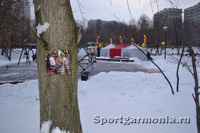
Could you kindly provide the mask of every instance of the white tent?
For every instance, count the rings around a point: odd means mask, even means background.
[[[116,47],[112,44],[109,44],[109,45],[103,48],[101,48],[100,52],[100,56],[103,57],[110,57],[110,49]]]
[[[135,46],[133,45],[131,45],[127,47],[122,49],[122,51],[121,56],[124,57],[130,57],[128,58],[132,57],[136,57],[141,60],[147,60],[146,56]],[[144,48],[138,47],[141,49],[146,53],[147,53],[147,50]]]

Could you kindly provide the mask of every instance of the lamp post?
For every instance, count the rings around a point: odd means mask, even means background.
[[[164,26],[163,29],[165,33],[165,47],[164,45],[165,48],[164,59],[166,59],[166,32],[168,27],[166,26]]]
[[[97,57],[100,57],[100,49],[101,49],[97,43]],[[99,44],[99,40],[100,36],[98,34],[97,39]]]

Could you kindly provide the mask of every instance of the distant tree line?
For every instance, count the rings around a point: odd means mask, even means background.
[[[77,21],[78,26],[81,31],[82,35],[82,38],[79,44],[81,45],[86,43],[89,42],[95,42],[97,37],[99,37],[99,41],[105,44],[110,42],[110,38],[114,39],[113,40],[113,43],[115,43],[119,44],[119,36],[122,36],[123,40],[124,43],[129,44],[131,43],[131,38],[134,38],[134,42],[137,43],[142,44],[144,41],[144,33],[147,38],[147,46],[152,47],[159,47],[164,40],[165,38],[165,34],[163,28],[165,24],[163,19],[162,16],[157,16],[158,18],[153,21],[147,15],[143,14],[143,16],[142,14],[137,22],[133,20],[128,23],[130,24],[128,24],[124,22],[119,22],[113,21],[105,23],[103,21],[101,22],[103,23],[94,25],[90,24],[89,23],[86,27],[86,22],[84,21]],[[170,24],[166,32],[167,40],[167,44],[173,46],[177,47],[181,46],[186,45],[184,41],[184,33],[182,25],[183,25],[181,21],[177,19],[174,19]]]
[[[31,24],[31,20],[25,17],[24,7],[26,4],[30,4],[25,0],[1,0],[0,3],[0,48],[2,49],[1,54],[3,55],[4,53],[7,57],[11,56],[11,52],[12,48],[18,47],[22,47],[28,44],[32,43],[36,43],[36,41],[34,25]]]
[[[123,40],[123,43],[127,44],[131,44],[131,38],[134,38],[134,42],[141,45],[144,41],[144,33],[147,38],[147,47],[160,47],[165,38],[164,33],[163,26],[166,24],[162,17],[158,15],[157,19],[151,20],[146,14],[142,14],[137,22],[134,20],[129,21],[129,23],[113,21],[102,21],[96,24],[89,24],[85,21],[76,21],[79,28],[82,34],[81,40],[79,44],[82,45],[88,42],[95,42],[98,37],[100,42],[101,42],[105,45],[106,43],[110,43],[110,38],[112,38],[114,43],[119,44],[119,36],[122,36]],[[1,54],[6,53],[6,55],[9,55],[8,51],[12,51],[8,49],[16,47],[22,47],[28,44],[36,43],[36,39],[35,26],[30,20],[25,17],[24,7],[27,1],[28,0],[1,0],[0,3],[0,47],[2,50]],[[167,44],[173,46],[180,47],[178,46],[189,45],[186,43],[191,42],[187,33],[191,33],[187,29],[183,30],[183,26],[182,21],[178,20],[179,19],[174,19],[171,23],[166,33],[167,39]]]

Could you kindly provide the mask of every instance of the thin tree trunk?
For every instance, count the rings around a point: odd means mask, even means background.
[[[8,58],[9,57],[8,54],[8,48],[6,48],[6,56],[4,57]],[[8,47],[8,44],[7,45]]]
[[[10,46],[9,51],[9,57],[11,61],[12,48]]]
[[[179,92],[179,70],[180,64],[183,56],[184,50],[184,46],[182,50],[182,51],[178,64],[176,73],[177,79],[177,87],[176,91]]]
[[[53,122],[52,123],[50,129],[50,133],[54,128],[58,127],[62,130],[72,133],[81,133],[82,131],[79,112],[77,94],[78,70],[77,54],[78,34],[79,33],[75,22],[73,16],[72,11],[70,5],[70,0],[51,0],[53,1],[45,0],[35,0],[34,3],[35,7],[36,21],[36,25],[41,24],[45,22],[49,23],[50,25],[47,31],[41,34],[39,38],[37,38],[37,55],[38,75],[39,85],[40,107],[40,126],[42,126],[42,123],[49,120]],[[70,56],[71,72],[70,74],[62,75],[47,76],[47,71],[44,53],[45,51],[58,50],[64,50],[68,48]]]
[[[4,48],[2,48],[1,55],[4,55]]]
[[[156,49],[156,56],[158,54],[159,56],[159,44],[158,42]]]
[[[199,87],[198,80],[198,76],[196,66],[196,61],[195,57],[194,52],[191,47],[192,46],[189,46],[189,50],[191,55],[192,60],[193,72],[193,76],[195,81],[194,94],[194,95],[192,94],[193,97],[195,102],[196,108],[196,113],[197,129],[198,133],[200,133],[200,110],[199,97],[199,93],[198,91]]]

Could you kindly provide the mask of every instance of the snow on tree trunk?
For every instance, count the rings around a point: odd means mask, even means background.
[[[39,87],[40,105],[40,125],[42,128],[42,124],[48,121],[51,121],[49,132],[59,129],[68,132],[81,133],[82,131],[79,112],[77,94],[78,68],[77,56],[78,30],[75,22],[73,16],[70,4],[70,0],[51,0],[53,1],[45,0],[34,0],[35,11],[36,19],[36,25],[44,25],[45,22],[49,24],[48,28],[43,31],[37,39],[37,58]],[[71,72],[70,74],[60,75],[47,76],[47,71],[44,52],[47,51],[56,50],[64,50],[68,48],[70,56]]]

